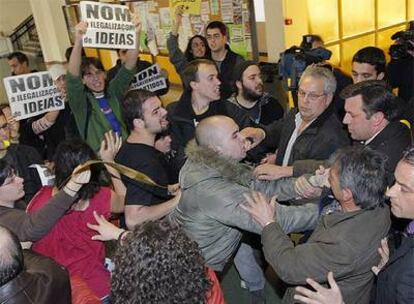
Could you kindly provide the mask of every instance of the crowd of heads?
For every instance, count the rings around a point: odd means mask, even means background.
[[[188,237],[181,228],[164,220],[136,226],[117,250],[114,258],[115,268],[112,278],[112,295],[115,303],[203,303],[212,284],[207,276],[205,264],[197,244]],[[345,101],[345,116],[343,120],[353,140],[368,141],[389,123],[400,118],[398,100],[385,84],[386,62],[384,51],[375,47],[365,47],[357,52],[352,59],[352,78],[354,83],[343,90],[340,95]],[[385,206],[387,180],[386,161],[384,155],[368,148],[353,148],[340,149],[332,156],[329,183],[335,197],[341,202],[352,201],[358,209],[366,210]],[[184,55],[189,62],[181,74],[185,94],[191,94],[193,99],[215,101],[220,99],[222,81],[212,55],[228,47],[228,30],[225,24],[214,20],[207,25],[204,36],[195,34],[189,41]],[[120,102],[124,122],[131,134],[149,134],[167,139],[169,123],[166,110],[156,93],[140,89],[127,91]],[[216,115],[201,120],[195,128],[195,143],[201,147],[208,149],[233,162],[245,160],[248,149],[246,138],[235,121],[227,116]],[[319,118],[332,104],[337,87],[337,81],[331,69],[317,65],[309,65],[301,76],[297,93],[299,114],[302,121],[309,124]],[[387,194],[391,199],[393,213],[398,217],[414,218],[414,208],[409,202],[414,202],[414,184],[411,180],[414,175],[414,147],[406,151],[398,165],[395,173],[396,183],[388,190]],[[62,189],[70,178],[75,168],[89,161],[98,159],[96,152],[85,142],[79,139],[60,142],[53,159],[53,168],[56,189]],[[0,226],[0,287],[14,278],[24,269],[23,254],[17,236]],[[234,93],[249,101],[256,101],[265,95],[261,71],[257,62],[246,60],[233,68]],[[106,93],[107,85],[106,72],[100,60],[84,56],[80,66],[80,78],[87,89],[93,93]],[[0,202],[16,201],[24,195],[22,179],[16,175],[13,167],[4,160],[0,159]],[[82,187],[78,194],[80,200],[92,199],[102,187],[110,185],[110,176],[104,166],[99,164],[91,167],[91,180]],[[30,73],[28,57],[19,51],[8,55],[12,76]],[[9,108],[3,105],[0,109],[0,140],[9,141],[15,131],[11,126]],[[65,69],[52,66],[50,72],[59,90],[66,96]],[[313,36],[312,48],[323,47],[322,37]],[[118,50],[119,59],[124,63],[126,54],[125,50]],[[7,149],[6,144],[0,144],[3,150]],[[165,146],[170,147],[171,137]],[[69,61],[70,53],[69,49],[66,55]]]

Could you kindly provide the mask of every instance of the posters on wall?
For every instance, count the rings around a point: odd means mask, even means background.
[[[214,15],[218,15],[219,11],[219,0],[210,0],[210,4],[211,14]]]
[[[175,11],[176,7],[181,6],[183,7],[183,12],[189,14],[198,15],[200,14],[201,6],[201,0],[169,0],[169,8],[170,6],[172,17],[175,13]]]
[[[221,12],[222,22],[227,23],[232,23],[233,21],[233,0],[221,0]]]
[[[204,0],[201,4],[201,8],[200,15],[203,22],[207,23],[209,21],[210,7],[209,2],[205,1]]]
[[[136,45],[136,36],[135,27],[132,23],[128,7],[123,5],[118,5],[86,1],[80,2],[81,20],[88,22],[88,28],[83,40],[83,47],[118,49],[134,49]]]
[[[237,0],[233,0],[233,23],[236,24],[241,24],[243,20],[243,16],[242,15],[243,11],[242,6],[242,1]]]
[[[229,24],[228,26],[230,38],[231,49],[235,52],[246,58],[247,56],[247,48],[246,48],[244,36],[243,31],[243,25],[239,24]]]
[[[170,8],[168,7],[164,7],[159,9],[160,19],[161,27],[170,27],[172,24],[172,19],[170,13]]]
[[[39,115],[40,114],[51,111],[64,109],[64,102],[57,90],[49,73],[50,72],[38,72],[36,73],[26,74],[17,76],[13,76],[4,78],[3,81],[11,110],[14,117],[19,120]]]
[[[230,32],[234,32],[234,37],[230,37],[230,41],[232,49],[244,56],[251,51],[251,34],[248,9],[244,0],[205,0],[169,0],[169,7],[157,7],[156,2],[152,1],[134,2],[134,11],[138,13],[143,21],[143,28],[147,33],[146,39],[151,53],[154,55],[158,54],[158,50],[163,51],[167,51],[166,42],[169,36],[175,18],[174,14],[175,8],[179,5],[187,6],[187,11],[183,15],[181,27],[179,29],[179,46],[182,51],[186,49],[189,37],[198,34],[204,34],[206,25],[211,21],[210,16],[221,15],[221,20],[231,27]],[[197,10],[196,14],[189,13],[187,12]],[[217,21],[217,16],[212,18]]]

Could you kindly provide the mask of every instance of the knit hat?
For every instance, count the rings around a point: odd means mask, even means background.
[[[258,63],[254,61],[244,61],[236,65],[236,66],[233,73],[233,78],[234,82],[236,81],[240,81],[244,72],[248,67],[252,65],[257,65],[258,67]]]

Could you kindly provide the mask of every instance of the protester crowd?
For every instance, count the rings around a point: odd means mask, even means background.
[[[74,44],[68,52],[68,64],[49,66],[49,72],[66,108],[18,120],[8,105],[0,106],[0,303],[226,303],[219,282],[233,263],[243,285],[248,290],[250,303],[265,303],[266,268],[270,266],[284,284],[281,291],[284,303],[350,304],[355,303],[414,303],[414,151],[411,128],[413,87],[398,98],[393,92],[384,51],[369,45],[358,50],[352,60],[352,83],[342,88],[336,71],[326,65],[310,64],[300,77],[297,93],[298,106],[285,111],[279,101],[265,91],[259,63],[245,60],[230,49],[226,24],[214,20],[205,27],[205,33],[191,38],[184,53],[178,46],[178,34],[182,21],[182,8],[176,11],[175,22],[167,42],[170,59],[182,80],[183,92],[179,100],[164,107],[159,97],[169,90],[129,89],[134,76],[151,65],[139,59],[139,38],[134,49],[118,49],[119,60],[107,74],[99,59],[85,56],[83,46],[89,23],[82,21],[76,26]],[[27,56],[19,51],[8,56],[11,74],[17,76],[32,73]],[[113,260],[107,259],[105,241],[117,240]],[[46,185],[36,164],[55,177],[53,182]],[[133,15],[132,20],[137,36],[142,31],[139,19]],[[301,234],[301,240],[292,241],[291,233]]]

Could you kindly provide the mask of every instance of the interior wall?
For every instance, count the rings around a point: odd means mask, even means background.
[[[264,22],[256,22],[257,39],[258,43],[258,47],[259,53],[266,53],[267,51],[266,32],[266,23]]]
[[[32,14],[31,6],[30,5],[29,0],[0,0],[0,32],[2,32],[7,36],[12,33],[13,30],[25,19]]]
[[[284,16],[285,20],[291,21],[291,24],[284,24],[285,36],[285,44],[287,48],[301,43],[302,36],[309,33],[308,10],[308,4],[307,0],[284,0],[283,3]]]
[[[279,59],[279,54],[285,50],[285,31],[283,26],[284,22],[283,0],[264,0],[265,18],[266,22],[265,25],[266,31],[265,29],[266,44],[269,62],[277,62]]]

